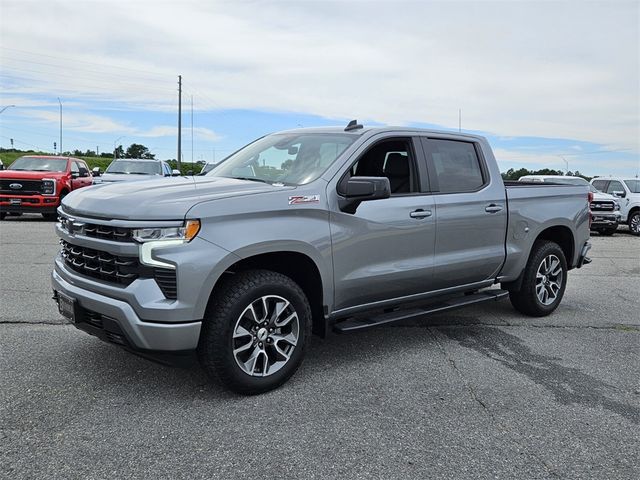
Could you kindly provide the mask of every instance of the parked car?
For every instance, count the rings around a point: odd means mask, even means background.
[[[4,170],[4,164],[1,158],[0,161],[0,171],[3,170]]]
[[[8,168],[0,172],[0,219],[4,219],[7,214],[40,213],[47,219],[55,219],[57,215],[56,210],[63,198],[69,193],[80,188],[92,185],[93,179],[84,160],[70,157],[50,156],[22,156],[14,161]]]
[[[119,159],[113,161],[102,174],[99,169],[94,168],[93,172],[95,176],[100,177],[95,180],[96,184],[126,181],[134,181],[156,179],[160,177],[180,176],[179,170],[172,170],[166,161],[150,159]]]
[[[78,328],[134,352],[163,359],[196,352],[205,370],[239,393],[254,394],[276,388],[293,375],[303,359],[311,331],[323,336],[331,329],[341,333],[508,297],[515,308],[526,316],[547,316],[558,307],[565,291],[569,271],[589,262],[589,203],[592,194],[583,186],[504,182],[487,139],[473,135],[408,128],[364,128],[352,121],[346,128],[299,129],[268,135],[239,150],[207,175],[177,179],[169,190],[159,181],[123,183],[90,188],[67,196],[59,210],[61,221],[55,228],[63,246],[52,271],[52,286],[60,312]]]
[[[593,200],[590,204],[592,219],[590,229],[598,232],[602,235],[613,235],[616,231],[621,220],[620,206],[617,198],[612,195],[600,192],[586,180],[580,177],[551,175],[528,175],[520,177],[519,181],[526,182],[549,182],[561,184],[582,185],[588,187],[593,194]]]
[[[635,235],[640,235],[640,178],[624,177],[616,177],[611,176],[607,177],[598,177],[591,180],[591,184],[599,191],[614,195],[619,198],[621,218],[621,222],[628,224],[631,233]]]

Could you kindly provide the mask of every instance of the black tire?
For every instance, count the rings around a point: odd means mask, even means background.
[[[0,220],[4,220],[7,214],[6,212],[0,212]]]
[[[262,393],[276,388],[283,384],[296,372],[303,360],[307,343],[311,333],[312,318],[310,305],[303,291],[292,279],[279,273],[265,270],[251,270],[235,274],[218,287],[206,311],[198,347],[198,358],[206,373],[221,382],[223,386],[235,392],[250,395]],[[237,352],[239,339],[232,338],[240,322],[249,321],[242,314],[261,299],[269,296],[285,299],[296,314],[298,323],[296,344],[289,352],[288,360],[273,373],[262,376],[255,376],[242,369],[234,353],[234,343]],[[255,342],[247,350],[251,350],[255,353]],[[256,331],[251,342],[258,341]],[[266,365],[269,357],[264,354],[263,360]],[[264,351],[270,349],[265,340]],[[275,354],[274,343],[269,351]],[[263,365],[265,373],[270,368]]]
[[[561,301],[566,287],[567,277],[567,263],[563,252],[559,245],[554,242],[548,241],[538,241],[534,245],[531,251],[530,256],[524,271],[522,284],[520,290],[516,291],[510,291],[509,296],[511,303],[516,310],[528,316],[537,317],[545,316],[550,314],[557,308]],[[542,262],[551,258],[555,258],[559,259],[562,276],[559,282],[559,289],[556,293],[555,299],[548,304],[543,303],[537,293],[537,276],[539,268],[542,268]],[[541,288],[547,291],[547,295],[550,296],[549,291],[545,285]]]
[[[41,213],[44,218],[44,219],[49,221],[53,221],[57,220],[58,216],[57,212],[53,212],[55,213]],[[59,204],[60,205],[62,204],[62,200],[64,199],[68,192],[64,191],[60,193]]]
[[[640,211],[635,211],[629,216],[628,223],[630,232],[634,235],[639,236],[640,236]]]

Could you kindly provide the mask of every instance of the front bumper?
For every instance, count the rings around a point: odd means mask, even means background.
[[[55,213],[59,203],[59,197],[55,196],[32,195],[28,196],[22,195],[0,195],[0,212],[7,213],[11,212],[20,213]]]
[[[59,291],[76,301],[75,326],[102,339],[131,349],[135,351],[168,351],[177,352],[194,350],[197,346],[202,323],[200,320],[175,323],[166,323],[143,321],[129,304],[120,300],[93,292],[75,285],[64,279],[58,270],[61,265],[57,259],[55,269],[52,273],[52,284],[55,299]]]
[[[621,220],[621,216],[619,213],[613,214],[604,214],[596,212],[592,212],[592,218],[591,229],[596,230],[602,228],[610,228],[617,227]]]

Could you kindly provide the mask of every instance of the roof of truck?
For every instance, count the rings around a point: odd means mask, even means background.
[[[344,126],[328,126],[324,127],[306,127],[274,132],[274,134],[307,133],[316,133],[335,134],[339,133],[360,136],[366,133],[406,132],[413,132],[423,134],[447,135],[462,136],[477,139],[483,139],[484,137],[477,135],[449,130],[436,130],[405,126],[375,126],[371,127],[363,126],[362,128],[346,131]]]

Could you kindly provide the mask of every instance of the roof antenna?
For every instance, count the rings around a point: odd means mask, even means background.
[[[344,131],[350,131],[360,129],[364,128],[362,124],[358,124],[357,120],[353,119],[355,120],[351,120],[345,128]]]

